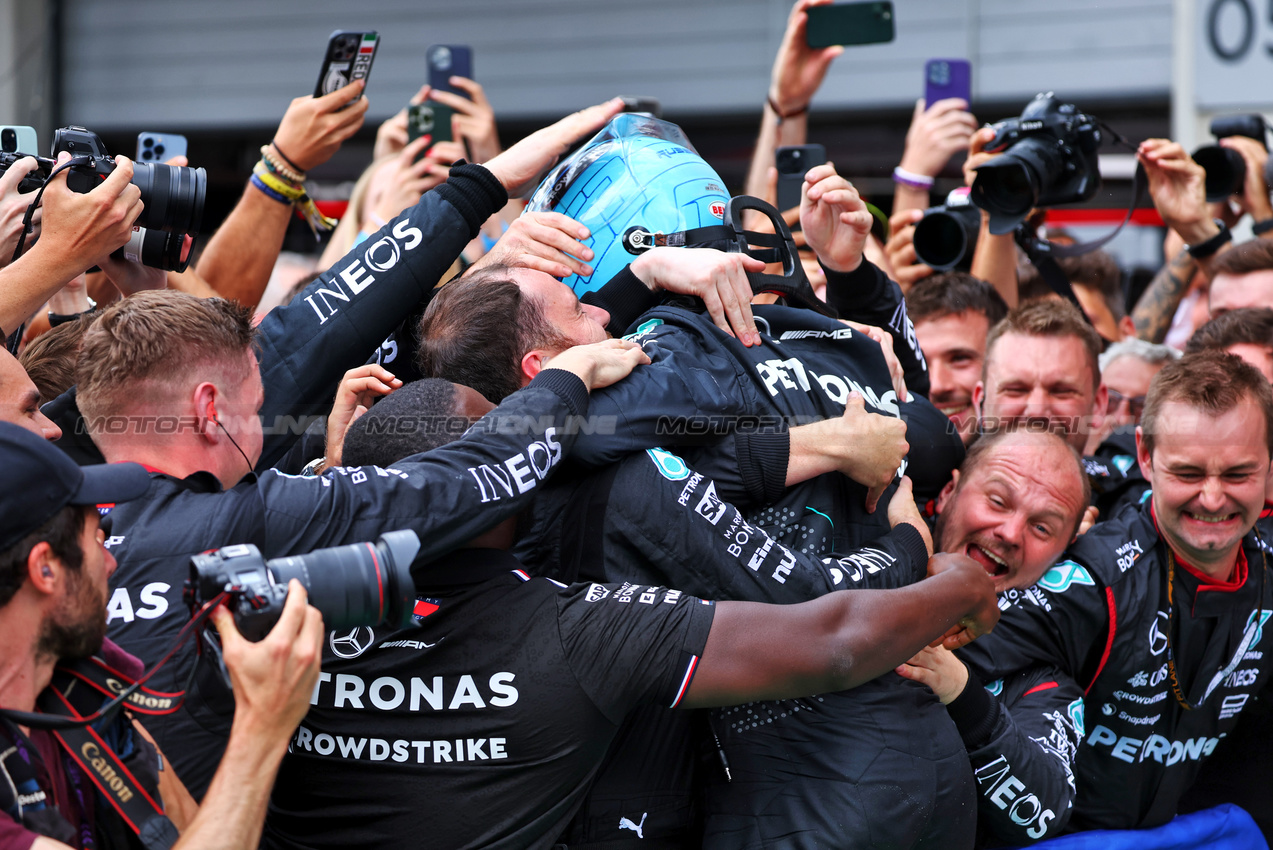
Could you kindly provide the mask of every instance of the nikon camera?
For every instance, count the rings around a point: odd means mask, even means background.
[[[985,150],[1005,148],[1001,154],[980,166],[971,189],[971,198],[974,204],[990,213],[990,231],[996,235],[1012,232],[1025,218],[1031,209],[1086,201],[1095,195],[1100,185],[1097,151],[1102,138],[1097,119],[1083,113],[1075,105],[1062,103],[1050,92],[1038,95],[1026,107],[1021,116],[991,125],[996,134]]]
[[[118,259],[127,259],[165,270],[183,271],[188,263],[191,246],[201,227],[208,179],[204,169],[175,166],[158,163],[133,162],[134,172],[131,182],[140,189],[144,210],[136,222],[131,241],[113,255]],[[63,151],[86,160],[67,169],[67,185],[74,192],[87,193],[101,183],[116,167],[97,134],[83,128],[71,126],[55,130],[52,148],[52,159],[19,152],[0,152],[0,175],[21,158],[32,155],[37,161],[37,168],[20,181],[19,192],[32,192],[44,185],[56,165],[56,156]]]

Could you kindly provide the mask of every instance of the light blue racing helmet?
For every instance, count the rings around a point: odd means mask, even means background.
[[[590,141],[551,171],[531,196],[525,211],[550,211],[565,214],[585,225],[592,235],[582,242],[594,251],[592,276],[571,275],[563,280],[578,296],[601,287],[647,248],[664,241],[655,241],[656,234],[692,234],[695,229],[721,227],[730,198],[719,175],[701,158],[678,126],[641,113],[626,113],[615,117]],[[704,232],[705,244],[719,238],[719,231]],[[670,244],[691,245],[695,240],[680,238]]]

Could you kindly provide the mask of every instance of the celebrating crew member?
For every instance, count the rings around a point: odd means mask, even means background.
[[[1019,844],[1071,830],[1149,828],[1168,823],[1203,761],[1236,725],[1249,700],[1268,683],[1271,668],[1261,644],[1273,603],[1264,544],[1254,526],[1262,508],[1273,433],[1273,391],[1260,373],[1232,354],[1202,351],[1165,366],[1154,380],[1137,435],[1138,463],[1152,486],[1152,497],[1086,532],[1051,571],[1007,608],[993,638],[961,653],[965,665],[934,651],[912,662],[911,675],[932,685],[961,729],[978,778],[981,822],[1002,840]]]
[[[931,564],[934,578],[894,590],[833,593],[803,604],[712,603],[663,586],[625,583],[570,585],[528,575],[507,551],[518,521],[514,518],[451,555],[412,570],[417,590],[416,627],[382,634],[363,629],[331,634],[328,670],[315,693],[314,705],[297,734],[271,804],[265,847],[415,846],[422,822],[441,846],[549,847],[571,817],[624,717],[641,705],[689,708],[841,690],[871,679],[912,648],[938,638],[955,623],[967,623],[967,631],[947,639],[960,643],[992,625],[996,615],[990,581],[981,567],[961,556],[940,557]],[[478,415],[492,406],[466,388],[437,396],[440,411],[416,410],[413,417],[382,411],[367,433],[385,431],[380,425]],[[640,839],[647,819],[634,810],[628,820]],[[430,439],[445,443],[457,430],[435,426]],[[794,645],[782,637],[800,634]]]

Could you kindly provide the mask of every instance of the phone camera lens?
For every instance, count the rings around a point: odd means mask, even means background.
[[[4,129],[0,134],[0,149],[6,152],[16,152],[17,144],[16,131],[12,129]]]
[[[163,157],[165,149],[163,145],[156,145],[154,148],[154,155],[157,160]]]
[[[433,56],[434,65],[440,70],[450,70],[452,63],[452,56],[450,50],[445,47],[439,47],[434,51]]]
[[[145,137],[143,140],[143,147],[148,149],[152,147],[155,141],[150,137]]]

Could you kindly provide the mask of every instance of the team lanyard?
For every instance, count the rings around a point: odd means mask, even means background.
[[[1179,705],[1186,711],[1191,711],[1201,706],[1215,689],[1241,662],[1259,628],[1258,615],[1264,602],[1265,576],[1268,567],[1263,542],[1256,533],[1262,564],[1259,591],[1248,629],[1230,663],[1213,677],[1201,700],[1196,704],[1191,704],[1183,694],[1175,664],[1172,641],[1174,610],[1174,579],[1176,560],[1170,545],[1166,545],[1168,566],[1167,581],[1168,620],[1166,629],[1168,680],[1173,695]]]

